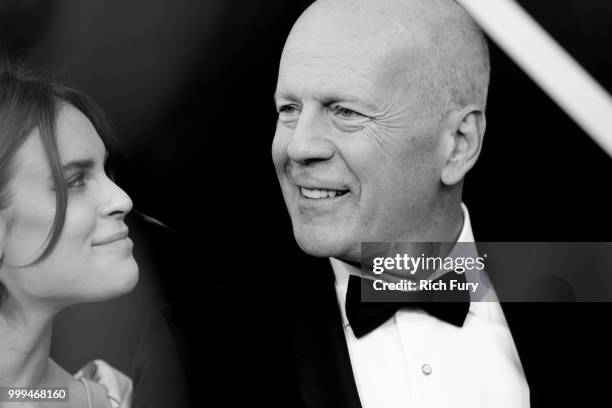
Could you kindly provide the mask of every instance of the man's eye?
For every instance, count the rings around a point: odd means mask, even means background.
[[[291,105],[283,105],[278,108],[278,113],[281,114],[287,114],[289,115],[294,114],[297,112],[297,108],[295,106]]]
[[[363,115],[352,110],[338,105],[331,107],[332,111],[335,115],[345,119],[349,119],[358,117],[362,117]]]
[[[300,116],[300,110],[299,106],[287,104],[288,105],[281,105],[278,109],[278,118],[279,122],[285,124],[286,126],[293,127],[297,122]]]

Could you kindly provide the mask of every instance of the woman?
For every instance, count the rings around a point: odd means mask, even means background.
[[[20,69],[0,69],[0,387],[26,386],[32,389],[53,386],[69,387],[69,407],[129,407],[132,384],[128,378],[103,362],[97,360],[73,377],[49,358],[53,320],[61,309],[72,304],[110,299],[130,291],[138,281],[138,267],[132,255],[132,245],[124,219],[132,208],[131,199],[113,181],[109,172],[113,152],[111,131],[103,113],[89,98],[72,89],[44,81]]]

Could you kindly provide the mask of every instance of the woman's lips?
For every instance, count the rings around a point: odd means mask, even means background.
[[[110,244],[119,241],[128,237],[128,229],[125,229],[111,235],[101,240],[97,241],[93,243],[93,246],[98,246]]]

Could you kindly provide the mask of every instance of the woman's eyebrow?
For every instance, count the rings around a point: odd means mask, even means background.
[[[89,170],[93,168],[96,162],[92,159],[79,159],[81,160],[77,160],[71,161],[63,165],[62,168],[63,171],[76,170]]]
[[[72,171],[89,171],[94,168],[95,164],[95,160],[87,158],[87,159],[74,160],[62,165],[62,170],[64,173]],[[53,181],[53,177],[51,173],[48,180]]]

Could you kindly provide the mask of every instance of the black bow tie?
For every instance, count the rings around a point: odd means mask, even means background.
[[[424,291],[402,292],[403,299],[408,301],[396,302],[361,302],[361,290],[362,278],[350,275],[345,305],[345,309],[348,320],[355,336],[359,338],[369,333],[381,325],[394,315],[399,308],[421,308],[429,314],[458,327],[462,327],[469,309],[470,301],[469,293],[465,290],[460,291],[456,290],[435,292],[436,291]],[[431,282],[435,283],[443,280],[449,288],[451,278],[461,283],[466,283],[464,274],[459,274],[452,271]],[[364,289],[373,291],[370,281],[365,281],[369,283],[363,287]]]

